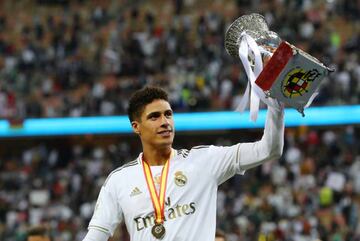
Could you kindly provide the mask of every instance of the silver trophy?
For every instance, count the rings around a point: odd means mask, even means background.
[[[256,46],[256,51],[245,51],[246,55],[251,67],[246,70],[248,77],[251,84],[252,89],[260,87],[266,97],[271,97],[296,109],[303,114],[304,108],[308,107],[316,96],[319,85],[321,81],[328,73],[333,71],[324,65],[317,59],[283,40],[279,37],[277,33],[270,31],[264,17],[256,13],[244,15],[235,20],[229,27],[225,35],[225,47],[227,52],[232,56],[236,58],[240,58],[245,68],[246,69],[244,58],[241,58],[241,46],[245,34]],[[262,62],[261,65],[262,70],[255,75],[256,81],[251,81],[249,71],[256,69],[254,52],[260,53]],[[267,103],[264,97],[263,99],[258,90],[257,94],[263,102]]]
[[[225,47],[228,53],[235,58],[239,58],[240,37],[243,32],[245,32],[251,36],[255,40],[258,45],[263,47],[265,50],[269,51],[278,47],[281,43],[281,39],[276,32],[270,31],[265,19],[262,15],[255,13],[247,15],[244,15],[235,20],[229,27],[225,35]],[[261,54],[268,54],[266,51]]]

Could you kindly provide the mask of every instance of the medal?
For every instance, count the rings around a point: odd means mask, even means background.
[[[157,239],[162,239],[165,235],[165,228],[163,224],[165,218],[164,214],[165,198],[167,179],[169,169],[170,157],[164,165],[161,175],[160,180],[160,186],[159,195],[156,189],[151,171],[150,165],[144,160],[142,160],[144,174],[148,188],[155,213],[155,224],[152,228],[151,232],[153,236]],[[174,154],[172,150],[171,158]]]
[[[162,239],[165,235],[166,229],[165,231],[165,227],[161,224],[158,223],[153,226],[151,231],[153,236],[158,239]]]

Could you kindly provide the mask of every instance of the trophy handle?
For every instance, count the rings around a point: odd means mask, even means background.
[[[301,108],[297,108],[297,111],[303,116],[301,117],[305,117],[304,111],[304,107],[299,107]]]

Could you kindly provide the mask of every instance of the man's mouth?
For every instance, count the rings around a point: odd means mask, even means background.
[[[170,136],[172,132],[172,130],[162,130],[164,131],[159,131],[158,134],[162,136]]]

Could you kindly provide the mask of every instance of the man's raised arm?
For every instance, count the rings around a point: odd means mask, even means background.
[[[256,166],[260,165],[268,160],[277,159],[281,157],[283,149],[284,141],[284,111],[282,107],[280,111],[268,106],[268,108],[265,126],[264,133],[261,140],[256,142],[250,143],[244,143],[240,144],[239,150],[240,166],[241,170],[247,170]]]

